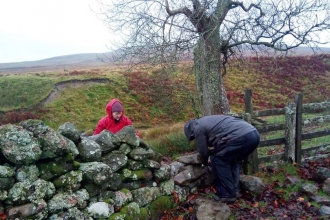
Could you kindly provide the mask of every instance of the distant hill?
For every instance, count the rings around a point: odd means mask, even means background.
[[[110,65],[108,57],[110,57],[115,53],[111,52],[105,53],[92,53],[78,54],[59,56],[42,60],[21,62],[5,63],[0,63],[0,74],[13,73],[18,73],[35,72],[55,70],[70,70],[77,69],[109,66]],[[311,48],[305,47],[300,47],[293,50],[288,53],[289,55],[302,56],[311,55],[315,53],[330,53],[330,48],[326,47],[322,47],[318,50],[313,52]],[[277,55],[286,54],[283,52],[276,52]],[[247,52],[246,55],[250,56],[254,54]]]
[[[78,54],[59,56],[42,60],[21,62],[4,63],[0,63],[0,74],[9,73],[37,72],[38,71],[61,70],[66,69],[70,70],[79,68],[96,67],[104,66],[109,65],[108,58],[113,54],[110,52],[106,53],[92,53]]]

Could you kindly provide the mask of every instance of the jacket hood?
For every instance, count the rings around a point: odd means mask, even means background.
[[[112,99],[106,106],[106,111],[108,115],[112,118],[112,107],[115,102],[118,102],[123,106],[121,102],[117,99]],[[123,109],[123,116],[124,114],[124,107]]]
[[[192,119],[194,120],[191,120],[187,122],[186,123],[184,127],[184,132],[188,140],[191,141],[195,139],[194,128],[197,121],[197,119]]]

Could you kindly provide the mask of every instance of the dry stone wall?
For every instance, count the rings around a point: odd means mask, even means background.
[[[72,123],[68,122],[59,127],[56,131],[39,120],[27,120],[17,124],[8,124],[0,127],[0,217],[7,219],[123,219],[157,219],[163,211],[172,207],[174,202],[174,194],[176,200],[184,201],[192,191],[212,181],[212,176],[206,174],[200,166],[200,160],[197,155],[187,156],[171,164],[162,163],[162,157],[156,153],[141,139],[136,134],[133,126],[128,126],[115,134],[108,131],[104,131],[98,135],[83,137]],[[201,178],[202,174],[209,177]]]

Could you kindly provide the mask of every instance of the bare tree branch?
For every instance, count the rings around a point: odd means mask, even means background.
[[[118,38],[112,39],[113,45],[119,54],[116,58],[134,65],[143,64],[161,65],[165,67],[169,65],[173,65],[182,60],[189,59],[194,55],[194,62],[196,78],[198,82],[197,88],[200,89],[200,103],[204,108],[204,114],[227,112],[229,108],[226,104],[225,89],[223,85],[222,77],[226,74],[226,66],[231,56],[241,56],[242,51],[249,49],[254,53],[266,51],[288,51],[303,45],[316,48],[323,44],[330,43],[330,7],[329,0],[246,0],[242,1],[224,0],[97,0],[102,4],[104,22],[110,29],[118,33]]]

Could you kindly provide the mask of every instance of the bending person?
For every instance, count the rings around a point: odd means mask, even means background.
[[[244,159],[256,149],[260,140],[260,136],[255,127],[245,121],[231,116],[221,115],[212,115],[188,121],[185,125],[184,130],[185,134],[189,141],[196,139],[198,151],[202,158],[202,163],[205,165],[212,165],[213,170],[215,177],[215,187],[217,191],[217,195],[219,200],[226,203],[235,203],[239,189],[239,174],[240,176],[239,161]]]

